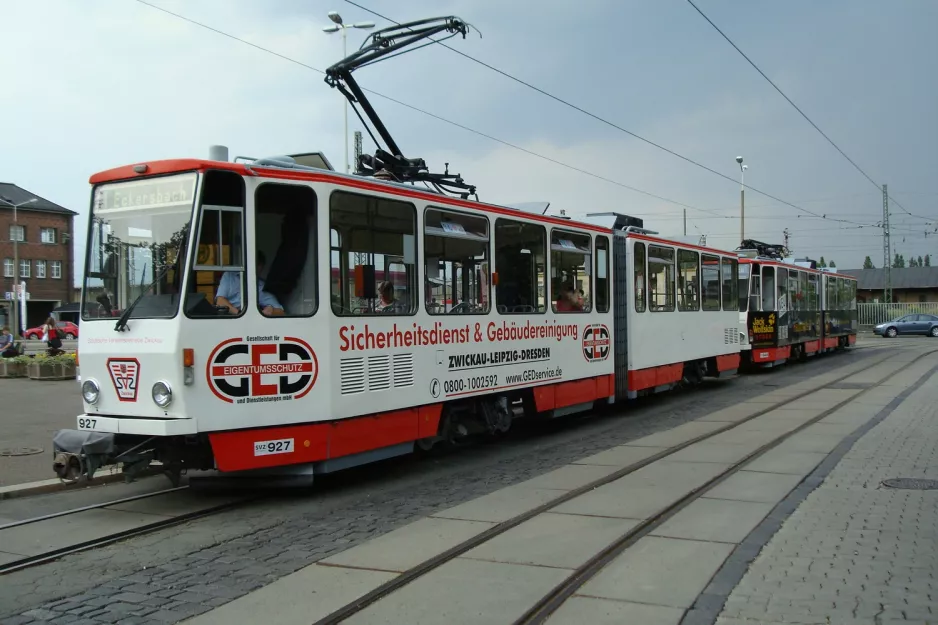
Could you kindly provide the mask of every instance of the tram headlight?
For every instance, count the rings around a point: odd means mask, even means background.
[[[81,386],[81,390],[84,401],[89,404],[96,404],[99,398],[100,388],[96,381],[92,379],[86,379]]]
[[[166,408],[172,401],[172,392],[168,382],[160,381],[153,385],[151,394],[155,403],[162,408]]]

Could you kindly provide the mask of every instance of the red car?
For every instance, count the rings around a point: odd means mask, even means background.
[[[66,340],[78,338],[78,326],[72,322],[64,321],[57,322],[57,331],[61,339]],[[42,338],[43,332],[42,326],[30,328],[25,331],[23,335],[26,340],[38,340]]]

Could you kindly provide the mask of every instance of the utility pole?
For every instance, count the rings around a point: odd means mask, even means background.
[[[687,221],[686,217],[687,217],[686,213],[686,209],[684,209],[683,212],[683,233],[685,237],[687,234]]]
[[[883,237],[885,277],[884,284],[884,297],[885,303],[892,303],[891,269],[893,260],[892,258],[890,236],[889,211],[887,185],[883,183]]]

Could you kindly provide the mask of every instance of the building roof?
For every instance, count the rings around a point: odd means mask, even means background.
[[[0,209],[5,209],[10,210],[11,208],[6,202],[14,204],[21,204],[32,199],[36,199],[36,202],[23,206],[19,206],[17,210],[26,210],[36,212],[54,213],[73,216],[79,214],[74,211],[63,207],[22,188],[12,183],[8,183],[0,182],[0,199],[5,200],[0,202]]]
[[[938,288],[938,267],[908,267],[904,268],[891,268],[891,284],[893,289],[919,289]],[[872,269],[856,269],[840,270],[840,272],[854,276],[858,281],[858,290],[883,290],[885,285],[885,270],[880,268]]]

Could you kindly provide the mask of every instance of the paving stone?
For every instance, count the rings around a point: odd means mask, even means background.
[[[752,563],[728,598],[716,623],[730,625],[738,623],[829,623],[846,624],[900,622],[938,622],[938,559],[933,546],[938,543],[938,496],[933,492],[888,489],[881,485],[883,478],[908,476],[938,478],[938,376],[934,376],[913,392],[884,419],[860,437],[826,477],[790,515]],[[833,426],[851,426],[840,416],[828,422]],[[903,390],[902,386],[891,387],[893,397]],[[921,376],[921,368],[902,377]],[[763,601],[753,601],[754,596],[763,596]]]

